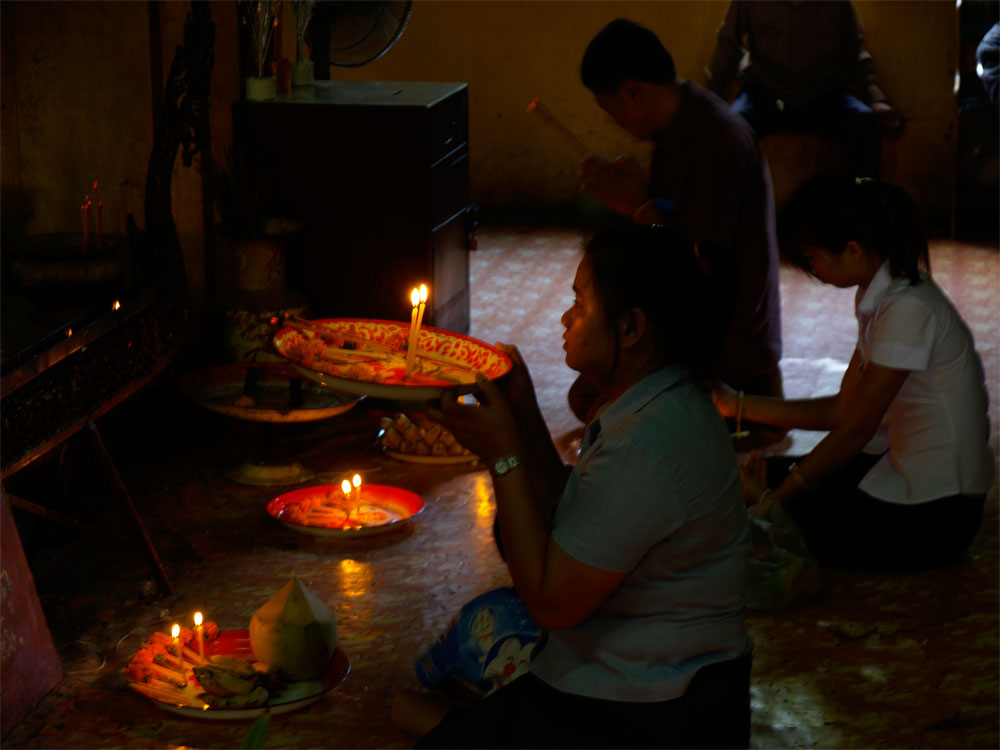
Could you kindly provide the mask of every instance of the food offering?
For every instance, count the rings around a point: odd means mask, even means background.
[[[161,632],[154,633],[132,657],[124,672],[131,688],[152,699],[180,706],[190,706],[203,709],[247,709],[265,706],[272,696],[280,695],[286,687],[280,669],[267,664],[230,655],[212,654],[213,643],[218,644],[220,632],[216,623],[208,622],[203,627],[203,642],[197,645],[194,631],[184,627],[175,638]]]
[[[154,632],[131,657],[124,671],[129,687],[149,699],[162,709],[191,718],[225,720],[252,718],[263,713],[280,714],[308,705],[340,684],[351,670],[347,657],[337,646],[335,621],[331,612],[298,583],[283,613],[268,620],[264,606],[251,622],[251,630],[219,630],[215,622],[197,626],[199,638],[190,630],[174,627],[174,635]],[[307,623],[299,611],[303,608],[313,614]],[[302,659],[308,659],[308,666],[302,666]]]
[[[298,489],[278,496],[267,503],[266,511],[274,518],[294,530],[311,535],[347,538],[365,536],[394,530],[423,510],[424,502],[419,495],[400,488],[382,485],[360,484],[360,478],[356,484],[345,479],[340,485],[320,485]]]
[[[511,369],[510,359],[502,351],[479,340],[457,333],[423,325],[415,334],[411,345],[406,324],[384,320],[360,319],[322,319],[310,321],[287,320],[274,339],[275,348],[304,375],[327,386],[355,394],[410,400],[438,398],[445,390],[454,389],[461,393],[473,392],[478,371],[491,379],[499,378]],[[407,353],[412,349],[412,367],[407,368]]]
[[[449,431],[438,424],[412,418],[401,412],[394,417],[386,416],[381,418],[378,442],[387,454],[399,460],[428,463],[455,463],[476,461],[478,457],[463,447]]]

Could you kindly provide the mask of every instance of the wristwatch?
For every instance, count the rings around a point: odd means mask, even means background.
[[[495,477],[503,476],[518,466],[522,464],[522,459],[517,456],[498,457],[490,467],[490,473]]]

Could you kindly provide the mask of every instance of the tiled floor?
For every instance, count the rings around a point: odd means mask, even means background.
[[[341,686],[303,710],[272,717],[267,747],[406,747],[412,742],[389,722],[389,706],[395,689],[418,686],[411,663],[466,600],[507,580],[489,534],[494,500],[484,468],[405,465],[383,457],[373,447],[375,414],[361,406],[323,425],[287,432],[286,443],[301,461],[320,471],[320,480],[360,469],[371,482],[408,487],[423,496],[428,507],[400,533],[345,542],[306,537],[274,524],[262,508],[280,490],[234,485],[221,472],[252,449],[260,431],[200,412],[166,383],[152,402],[135,407],[181,427],[183,439],[153,440],[158,452],[144,458],[122,422],[106,425],[107,438],[175,582],[177,593],[166,598],[150,593],[148,574],[115,515],[97,510],[104,532],[39,584],[67,676],[3,742],[5,747],[84,748],[125,747],[238,747],[249,724],[180,718],[165,712],[125,688],[116,642],[138,627],[142,631],[165,610],[179,619],[199,608],[225,628],[245,627],[252,613],[295,574],[335,610],[352,671]],[[994,487],[982,530],[966,562],[947,570],[905,575],[823,571],[821,599],[815,604],[748,618],[756,641],[753,677],[753,747],[997,748],[998,744],[998,511]],[[565,393],[574,376],[562,363],[559,317],[571,298],[570,285],[580,251],[580,234],[573,230],[485,227],[472,260],[472,336],[519,344],[532,373],[543,411],[556,441],[569,456],[582,428],[566,408]],[[799,396],[835,391],[855,338],[850,293],[824,287],[789,269],[782,270],[786,391]],[[994,453],[997,449],[1000,324],[997,247],[936,241],[932,257],[936,278],[953,297],[974,330],[990,384]],[[100,491],[82,460],[78,507],[101,509]],[[779,449],[808,449],[817,436],[794,432]]]

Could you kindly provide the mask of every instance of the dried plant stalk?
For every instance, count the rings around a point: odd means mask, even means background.
[[[315,5],[315,0],[292,0],[293,13],[296,31],[296,61],[302,61],[302,51],[301,46],[305,38],[308,26],[312,18]]]
[[[256,57],[257,77],[264,78],[264,67],[273,32],[279,21],[278,15],[281,3],[277,0],[261,0],[251,1],[243,0],[243,19],[250,29],[253,52]]]

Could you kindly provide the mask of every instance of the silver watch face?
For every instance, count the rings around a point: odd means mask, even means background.
[[[496,476],[501,476],[507,473],[521,463],[521,459],[516,456],[500,457],[493,463],[492,473]]]

